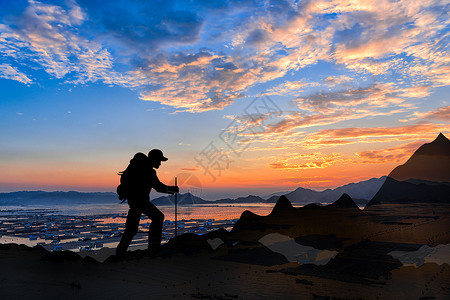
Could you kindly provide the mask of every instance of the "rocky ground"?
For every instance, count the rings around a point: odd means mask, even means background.
[[[450,295],[449,247],[450,241],[450,206],[425,204],[403,205],[377,205],[362,211],[348,197],[342,197],[331,206],[323,207],[312,205],[301,208],[293,208],[287,199],[281,197],[271,214],[263,217],[245,211],[231,232],[219,230],[203,235],[185,234],[169,241],[158,256],[150,256],[144,251],[135,251],[122,258],[111,256],[102,263],[89,256],[84,257],[69,251],[49,252],[41,247],[33,248],[11,244],[0,246],[0,299],[44,298],[48,299],[73,298],[114,298],[187,299],[448,299]]]

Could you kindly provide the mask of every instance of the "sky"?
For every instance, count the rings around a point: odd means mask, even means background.
[[[208,200],[252,194],[263,195],[302,187],[321,190],[386,175],[396,166],[405,162],[419,146],[435,139],[440,132],[449,137],[450,131],[449,2],[445,1],[384,1],[331,0],[305,1],[228,1],[182,0],[146,1],[96,0],[20,1],[0,0],[0,192],[24,190],[41,190],[114,191],[119,181],[118,171],[124,170],[134,154],[160,148],[169,159],[157,170],[160,180],[169,184],[178,176],[182,191],[193,191]]]

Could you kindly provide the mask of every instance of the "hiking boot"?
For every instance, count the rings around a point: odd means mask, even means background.
[[[159,256],[161,251],[161,247],[157,247],[153,246],[148,248],[148,256],[153,257],[157,257]]]

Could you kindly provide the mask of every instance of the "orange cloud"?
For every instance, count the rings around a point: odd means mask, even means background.
[[[327,146],[333,146],[353,144],[374,143],[378,143],[424,139],[434,138],[439,132],[443,130],[442,126],[430,123],[421,123],[413,125],[394,127],[352,128],[330,129],[322,130],[304,138],[300,143],[307,149],[315,149]],[[368,152],[364,155],[368,155],[372,152]]]
[[[328,155],[318,152],[307,155],[303,154],[299,155],[290,156],[284,159],[283,161],[269,164],[270,167],[274,169],[294,170],[307,169],[322,169],[327,167],[338,162],[343,162],[344,160],[339,153],[333,153]],[[292,163],[293,160],[296,161],[300,160],[301,162],[296,163]]]
[[[354,80],[354,79],[348,76],[344,75],[339,75],[341,76],[329,76],[326,78],[325,79],[325,83],[329,84],[330,85],[338,85],[344,83],[350,82],[350,81]]]
[[[418,124],[405,126],[395,127],[384,127],[362,128],[350,128],[332,129],[322,130],[316,134],[323,137],[352,138],[382,137],[389,136],[416,135],[421,134],[427,134],[439,131],[440,126],[429,123],[424,123],[422,124]]]
[[[424,113],[415,113],[414,115],[420,118],[429,119],[437,119],[445,121],[450,121],[450,106],[445,106],[447,107],[443,107],[439,108],[436,110]]]
[[[430,86],[414,86],[416,87],[406,88],[402,90],[401,91],[401,96],[411,98],[419,98],[426,97],[430,95]]]
[[[306,87],[307,86],[312,84],[300,81],[288,81],[275,87],[269,90],[266,94],[270,95],[274,94],[275,95],[286,95],[290,94],[294,92],[299,93],[303,91],[302,88]]]
[[[405,161],[408,158],[424,143],[422,142],[415,142],[411,143],[405,144],[398,146],[380,150],[372,150],[364,151],[356,153],[359,160],[357,160],[353,163],[371,163],[375,164],[396,162],[397,163]]]

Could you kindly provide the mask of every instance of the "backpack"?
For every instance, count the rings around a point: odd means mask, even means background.
[[[124,203],[128,197],[128,192],[129,188],[128,188],[127,184],[124,183],[127,181],[122,179],[127,177],[126,175],[124,176],[126,170],[122,172],[120,172],[117,174],[121,176],[120,181],[120,183],[117,187],[116,191],[118,195],[119,200],[122,200],[121,204],[122,203]]]
[[[143,153],[139,152],[134,155],[133,159],[131,159],[129,164],[125,170],[121,172],[117,172],[120,177],[120,183],[117,187],[116,191],[120,200],[122,200],[121,204],[126,201],[132,191],[133,180],[134,182],[136,179],[136,174],[141,167],[141,165],[148,161],[148,157]]]

